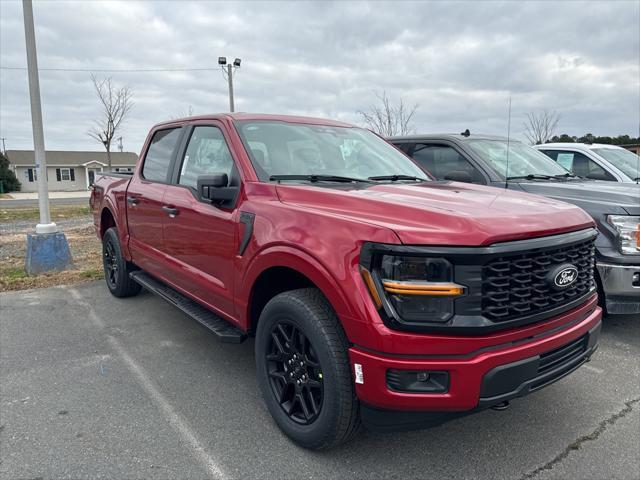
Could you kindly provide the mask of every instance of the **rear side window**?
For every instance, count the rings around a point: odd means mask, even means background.
[[[465,158],[455,150],[452,146],[433,144],[417,144],[411,156],[425,169],[431,173],[439,180],[446,180],[452,174],[467,173],[472,183],[484,183],[484,179],[481,173]]]
[[[161,130],[156,132],[153,137],[145,158],[142,175],[145,179],[153,181],[166,182],[168,181],[169,166],[180,135],[180,128]]]

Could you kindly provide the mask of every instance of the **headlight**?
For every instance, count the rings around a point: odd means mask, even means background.
[[[386,298],[402,320],[409,322],[446,322],[454,313],[454,298],[464,294],[464,287],[453,283],[453,266],[445,259],[414,256],[396,255],[385,255],[381,257],[376,274],[377,278]],[[363,268],[363,275],[370,290],[375,286],[369,279],[369,271]],[[377,291],[372,291],[372,295],[377,304],[379,296]]]
[[[615,228],[618,233],[618,245],[619,251],[623,254],[640,254],[640,216],[616,215],[609,215],[607,218],[608,222]]]

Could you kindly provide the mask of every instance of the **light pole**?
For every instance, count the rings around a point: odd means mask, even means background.
[[[25,270],[30,275],[52,270],[62,270],[71,264],[71,253],[64,233],[58,232],[56,224],[51,221],[49,206],[47,174],[40,93],[32,0],[23,0],[23,7],[27,60],[28,75],[35,158],[35,163],[38,179],[38,194],[40,221],[36,226],[35,234],[27,234],[27,249],[25,261]]]
[[[227,64],[227,60],[226,57],[218,57],[218,63],[221,67],[223,71],[223,74],[226,74],[228,81],[229,96],[230,112],[234,112],[234,104],[233,81],[233,74],[236,69],[240,67],[241,62],[241,58],[237,58],[231,63]]]
[[[40,223],[36,225],[36,234],[57,232],[56,223],[51,222],[50,216],[48,192],[46,159],[45,154],[41,104],[38,70],[33,12],[32,0],[23,0],[24,20],[30,98],[36,170],[38,174],[38,192]]]
[[[6,138],[4,137],[1,138],[2,142],[2,153],[5,154],[6,154],[6,150],[5,143]]]

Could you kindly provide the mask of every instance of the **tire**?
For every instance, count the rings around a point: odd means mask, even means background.
[[[118,233],[116,227],[111,227],[104,233],[102,245],[103,265],[105,278],[108,288],[112,295],[120,298],[134,296],[140,292],[141,286],[129,277],[129,273],[135,269],[132,265],[124,259],[120,245]]]
[[[359,403],[356,397],[348,354],[349,345],[338,319],[325,298],[317,289],[300,289],[279,294],[270,300],[261,313],[256,332],[255,351],[258,382],[268,409],[277,424],[285,434],[302,447],[319,450],[332,448],[348,441],[357,433],[360,425]]]

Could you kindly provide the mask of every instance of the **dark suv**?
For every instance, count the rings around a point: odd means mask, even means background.
[[[544,154],[521,142],[501,137],[470,134],[466,131],[462,134],[433,134],[390,138],[391,142],[417,161],[422,167],[440,180],[451,180],[518,190],[545,196],[575,204],[589,213],[597,223],[600,234],[596,241],[597,281],[608,313],[640,314],[640,185],[596,181],[583,179],[572,174]]]

